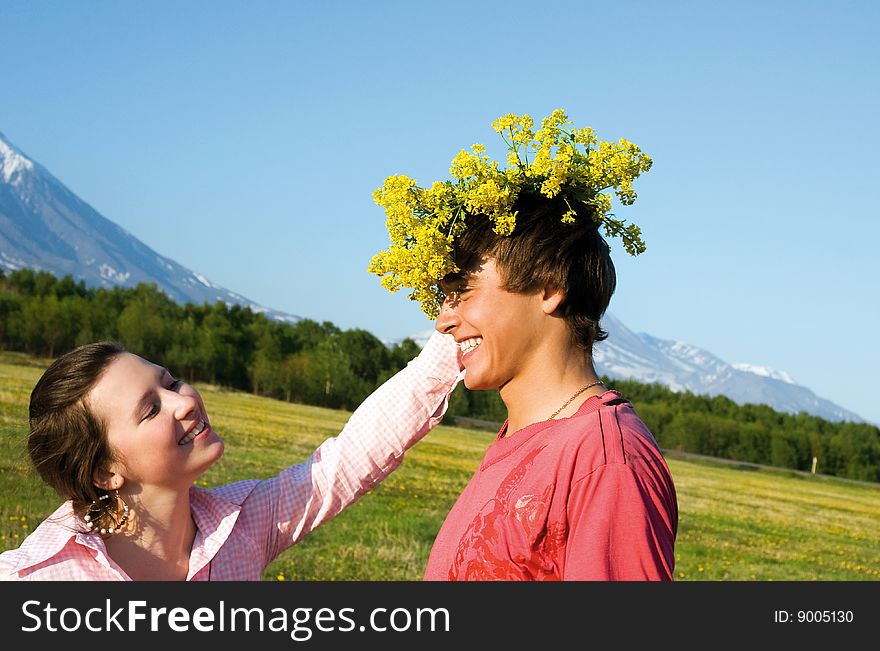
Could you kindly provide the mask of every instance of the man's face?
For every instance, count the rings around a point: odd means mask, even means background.
[[[503,289],[503,280],[493,259],[487,257],[479,269],[452,283],[444,283],[447,295],[435,325],[439,332],[452,334],[462,350],[462,362],[466,370],[464,382],[469,389],[486,389],[503,388],[508,382],[527,375],[539,362],[539,345],[542,339],[542,329],[546,316],[542,308],[542,291],[531,294],[516,294]]]

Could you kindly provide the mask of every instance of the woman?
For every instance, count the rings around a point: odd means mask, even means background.
[[[67,501],[16,548],[0,555],[0,579],[16,580],[259,580],[270,561],[372,488],[400,464],[403,454],[443,418],[450,394],[461,377],[458,349],[450,336],[435,334],[417,357],[364,401],[337,437],[326,440],[305,462],[287,468],[274,478],[246,480],[205,491],[192,484],[224,453],[224,443],[212,426],[200,394],[190,385],[175,379],[165,369],[108,342],[85,345],[59,358],[45,372],[31,393],[29,450],[32,462],[42,478]]]

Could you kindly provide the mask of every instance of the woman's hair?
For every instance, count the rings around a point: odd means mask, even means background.
[[[30,397],[28,449],[33,465],[44,481],[56,490],[61,497],[72,501],[75,513],[83,514],[92,502],[107,493],[94,485],[95,472],[115,460],[107,436],[105,422],[95,414],[88,403],[87,396],[111,362],[126,349],[113,342],[98,342],[79,347],[63,355],[52,363],[35,385]]]
[[[609,303],[616,286],[616,273],[610,254],[610,247],[599,232],[593,209],[584,204],[571,202],[577,213],[574,223],[565,223],[560,220],[570,207],[563,199],[524,194],[515,202],[516,225],[512,235],[502,236],[494,232],[492,223],[483,216],[468,216],[467,228],[457,240],[454,249],[454,258],[463,276],[477,270],[485,257],[492,258],[499,270],[505,290],[515,293],[532,293],[548,285],[561,290],[566,297],[558,309],[570,330],[573,344],[592,356],[592,345],[607,338],[599,323]],[[447,276],[444,282],[455,279]]]

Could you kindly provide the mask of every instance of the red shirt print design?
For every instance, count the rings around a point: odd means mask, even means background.
[[[452,566],[449,571],[449,580],[560,580],[558,557],[565,546],[565,523],[547,523],[553,487],[549,485],[540,490],[540,495],[522,485],[538,457],[546,446],[541,446],[531,451],[504,479],[495,497],[488,501],[469,524],[459,542]]]

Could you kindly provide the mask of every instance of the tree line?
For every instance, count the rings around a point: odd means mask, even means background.
[[[214,304],[177,304],[152,284],[141,284],[132,288],[89,288],[67,276],[60,279],[46,272],[23,269],[0,275],[0,344],[2,348],[53,358],[84,343],[102,340],[115,340],[136,354],[167,367],[177,376],[192,382],[202,382],[234,388],[289,401],[353,410],[378,386],[419,353],[419,347],[411,338],[389,347],[371,333],[358,329],[342,330],[331,323],[304,319],[294,323],[282,323],[243,307],[218,301]]]
[[[140,356],[168,367],[179,378],[234,388],[277,399],[353,411],[376,387],[405,366],[421,349],[411,338],[388,347],[368,331],[356,329],[343,330],[331,323],[304,319],[294,323],[278,322],[244,307],[222,303],[177,305],[154,285],[142,284],[132,288],[90,288],[68,276],[58,278],[46,272],[23,269],[0,275],[0,348],[53,358],[84,343],[113,339]],[[867,424],[831,422],[805,413],[785,414],[764,405],[740,405],[723,396],[710,397],[673,391],[661,385],[602,378],[632,402],[663,448],[809,471],[816,456],[818,473],[880,482],[880,428]],[[450,400],[448,415],[501,423],[507,416],[498,391],[470,391],[459,385]]]

